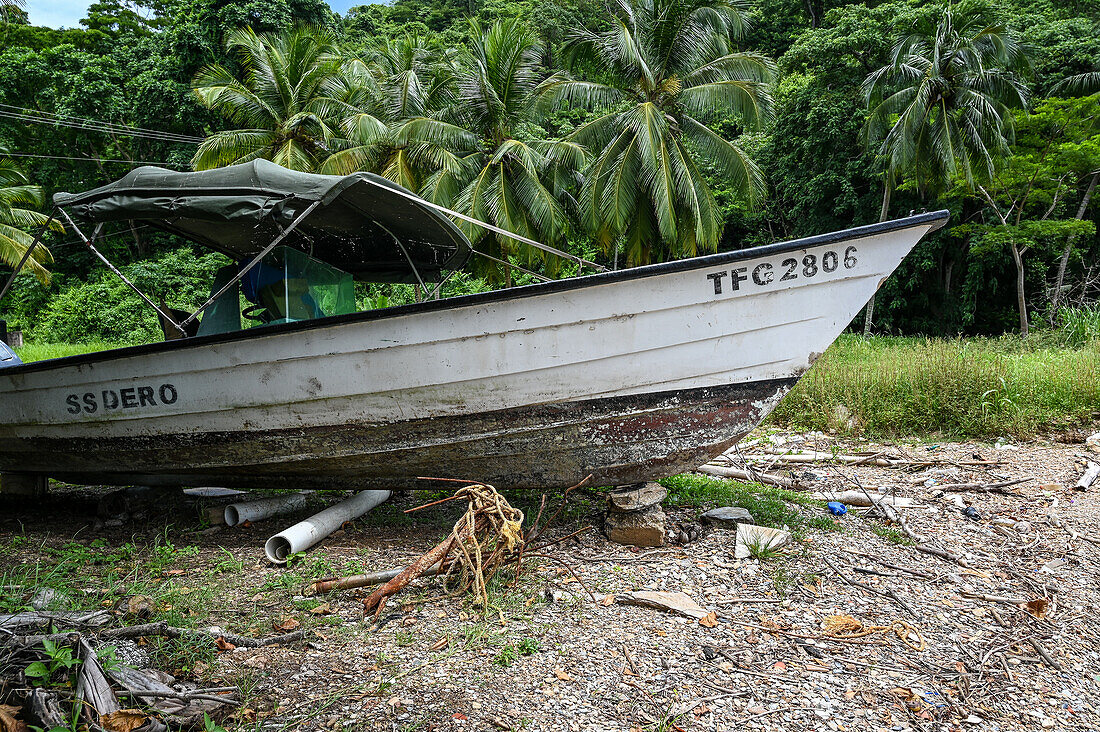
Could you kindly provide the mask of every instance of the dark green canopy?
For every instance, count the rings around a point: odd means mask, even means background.
[[[80,221],[94,223],[135,220],[184,237],[241,261],[253,258],[315,202],[320,203],[283,242],[369,282],[417,282],[398,241],[402,244],[424,280],[439,281],[441,271],[461,268],[470,254],[470,243],[450,220],[407,190],[372,173],[333,176],[296,172],[262,159],[248,163],[200,172],[179,172],[151,166],[137,168],[114,183],[78,194],[56,193],[53,201]]]

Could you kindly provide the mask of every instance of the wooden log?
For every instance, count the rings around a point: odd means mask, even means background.
[[[813,497],[828,501],[837,501],[850,506],[861,507],[868,507],[879,504],[885,504],[895,508],[906,508],[917,507],[921,505],[913,499],[904,497],[896,497],[884,494],[874,494],[863,491],[850,490],[831,493],[815,493]]]
[[[790,479],[776,475],[707,464],[697,468],[697,472],[716,477],[730,478],[748,482],[755,482],[787,489],[799,489],[803,486]]]
[[[1096,480],[1100,473],[1100,464],[1089,461],[1084,473],[1075,485],[1074,488],[1078,490],[1087,490]]]
[[[105,624],[111,620],[111,614],[105,610],[96,611],[69,611],[61,612],[39,611],[32,611],[10,614],[0,614],[0,629],[9,630],[37,627],[52,624],[68,627],[89,626],[97,626]]]
[[[238,647],[256,648],[290,643],[303,639],[307,632],[303,630],[261,639],[243,636],[223,631],[186,629],[173,627],[164,622],[157,622],[141,625],[130,626],[108,630],[101,633],[100,637],[105,639],[118,638],[131,638],[145,636],[160,636],[172,638],[187,637],[205,638],[212,643],[221,638]]]

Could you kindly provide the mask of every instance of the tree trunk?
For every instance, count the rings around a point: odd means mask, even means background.
[[[1051,318],[1056,318],[1060,302],[1065,275],[1074,242],[1071,236],[1060,259],[1051,305]],[[1100,178],[1100,170],[1093,173],[1092,177],[1083,197],[1075,218],[1082,221],[1092,195]]]
[[[1029,330],[1026,306],[1025,291],[1025,272],[1023,258],[1026,248],[1023,250],[1019,249],[1014,241],[1010,243],[1011,252],[1017,271],[1016,283],[1017,295],[1017,300],[1020,322],[1021,338],[1027,338]]]
[[[863,333],[864,337],[868,337],[871,331],[875,307],[876,293],[871,296],[866,306],[864,316],[864,328]],[[889,213],[889,208],[891,196],[891,188],[888,182],[884,181],[884,190],[882,204],[880,212],[879,223],[886,221]]]

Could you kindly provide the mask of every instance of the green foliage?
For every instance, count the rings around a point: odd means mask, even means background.
[[[87,282],[63,286],[38,316],[38,321],[22,323],[36,341],[46,343],[81,343],[89,339],[132,344],[162,340],[163,336],[155,312],[132,290],[108,270],[100,270]],[[133,283],[155,301],[163,298],[170,306],[182,309],[196,308],[206,300],[215,271],[227,262],[221,254],[196,255],[191,248],[187,247],[168,252],[151,260],[139,262],[119,268]]]
[[[221,64],[213,64],[200,70],[194,81],[196,95],[204,105],[223,115],[240,128],[213,133],[201,143],[192,161],[195,169],[202,170],[264,158],[294,170],[316,172],[328,154],[327,141],[337,136],[333,126],[349,116],[366,117],[342,99],[349,93],[343,72],[344,63],[338,55],[335,35],[328,30],[303,26],[284,34],[256,34],[250,27],[234,31],[226,39],[227,51],[239,56],[242,80],[234,70]]]
[[[513,664],[519,657],[531,655],[537,652],[540,648],[540,644],[538,640],[533,638],[525,638],[517,644],[506,644],[492,661],[503,668],[507,668]]]
[[[16,7],[0,34],[0,107],[94,120],[74,127],[0,116],[0,145],[20,155],[88,158],[15,157],[24,176],[0,186],[21,189],[11,208],[27,211],[8,238],[26,244],[37,200],[113,181],[144,160],[185,169],[198,152],[193,144],[107,132],[97,120],[207,138],[197,162],[209,166],[258,155],[326,173],[371,170],[478,217],[600,261],[634,264],[836,230],[876,220],[883,192],[882,165],[902,175],[890,212],[950,207],[954,226],[924,239],[880,290],[876,324],[900,333],[998,333],[1021,326],[1015,280],[1024,272],[1023,323],[1054,322],[1067,302],[1086,305],[1097,298],[1089,274],[1100,256],[1096,208],[1087,195],[1091,171],[1098,169],[1094,124],[1100,99],[1100,13],[1095,5],[1045,0],[946,3],[759,0],[750,7],[721,0],[549,0],[405,0],[355,7],[339,18],[320,0],[96,0],[77,29],[32,27]],[[132,343],[161,338],[155,318],[67,232],[47,235],[53,281],[48,287],[23,274],[0,306],[0,316],[40,341],[119,339]],[[124,269],[145,261],[148,281],[163,281],[180,240],[148,229],[107,228],[98,244]],[[576,269],[469,226],[482,251],[555,277]],[[461,286],[445,285],[445,295],[533,281],[476,260]],[[362,307],[410,303],[417,297],[409,286],[360,285]],[[188,292],[207,293],[210,273],[200,266],[164,292],[172,305],[197,304]],[[878,108],[869,125],[862,83],[879,69],[869,86]],[[1027,76],[1030,112],[1004,113],[1024,95],[1019,77]],[[1012,214],[1011,231],[993,234],[998,212]],[[776,58],[784,77],[773,86],[769,58]],[[966,184],[980,180],[995,203]],[[860,135],[865,128],[873,145],[865,152]],[[998,180],[983,179],[995,160]],[[197,75],[205,102],[191,90]],[[8,243],[3,262],[19,252]]]
[[[775,75],[774,63],[759,54],[735,51],[732,44],[744,35],[749,23],[743,4],[728,0],[622,0],[614,5],[615,23],[603,33],[579,32],[571,50],[580,61],[602,69],[606,84],[562,74],[549,80],[543,94],[552,103],[568,102],[602,111],[600,116],[580,126],[568,139],[595,153],[579,198],[584,226],[607,252],[616,249],[624,238],[627,264],[637,265],[716,250],[724,224],[702,168],[703,160],[724,178],[733,193],[750,204],[761,196],[764,186],[761,170],[742,148],[714,130],[715,124],[728,118],[740,129],[755,129],[772,118],[770,85]]]
[[[889,63],[868,75],[864,85],[871,111],[866,127],[868,145],[878,151],[889,182],[909,177],[922,189],[942,189],[958,176],[971,185],[976,177],[986,180],[993,176],[995,159],[1009,154],[1013,118],[1009,110],[1027,105],[1027,91],[1022,76],[1030,62],[1014,33],[999,20],[990,6],[973,1],[945,7],[934,18],[919,21],[914,31],[896,43]]]
[[[746,484],[724,479],[690,474],[682,474],[658,481],[668,489],[668,505],[690,506],[706,509],[723,506],[739,506],[749,511],[757,525],[772,527],[787,527],[796,537],[801,535],[808,525],[808,517],[796,508],[801,507],[817,512],[824,508],[824,502],[809,498],[806,494],[755,484]]]
[[[0,149],[0,262],[13,268],[21,263],[34,238],[31,232],[47,223],[47,216],[29,208],[42,205],[43,193],[41,188],[30,184],[25,174],[11,159],[2,157],[4,151]],[[46,247],[39,245],[33,251],[24,266],[44,284],[49,282],[49,274],[45,265],[53,260]]]
[[[55,642],[49,639],[44,639],[42,643],[47,660],[43,661],[36,661],[27,666],[23,674],[37,686],[47,687],[59,683],[61,676],[66,676],[82,662],[78,659],[73,657],[73,650],[66,646],[60,646]]]
[[[1094,340],[1078,350],[1067,350],[1056,332],[1048,345],[1040,336],[1023,343],[1013,338],[961,340],[841,337],[814,366],[770,416],[770,422],[805,429],[847,429],[833,418],[841,405],[852,414],[858,432],[880,437],[939,433],[959,437],[984,438],[1028,435],[1089,422],[1100,407],[1100,343]]]

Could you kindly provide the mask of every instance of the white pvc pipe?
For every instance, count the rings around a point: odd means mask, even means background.
[[[387,490],[372,490],[361,492],[271,537],[265,544],[265,554],[272,563],[284,564],[290,555],[305,550],[322,540],[338,528],[345,522],[356,519],[387,500],[392,493]]]
[[[226,506],[224,510],[224,519],[227,526],[236,526],[248,521],[254,522],[278,515],[293,512],[305,506],[309,495],[303,491],[294,493],[277,495],[250,501],[233,503]]]

